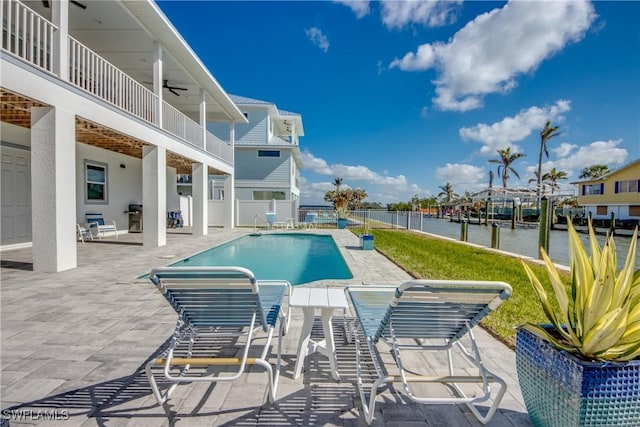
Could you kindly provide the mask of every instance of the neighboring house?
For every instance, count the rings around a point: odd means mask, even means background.
[[[593,218],[602,219],[610,219],[613,213],[616,220],[640,220],[640,158],[599,178],[585,180],[572,183],[578,186],[578,204],[585,208],[586,215],[591,214]]]
[[[239,124],[235,126],[235,198],[240,201],[256,201],[281,200],[292,201],[296,210],[299,206],[300,190],[300,170],[303,166],[299,146],[299,137],[304,136],[304,132],[301,115],[281,110],[273,103],[230,94],[230,97],[248,120],[248,124]],[[223,189],[214,183],[214,199],[224,199]],[[224,131],[220,125],[209,125],[209,129],[215,134],[221,137]]]
[[[86,212],[100,212],[107,219],[115,220],[120,230],[128,231],[128,205],[143,204],[143,245],[150,247],[166,245],[167,212],[179,207],[177,175],[191,174],[193,235],[207,234],[207,177],[211,174],[222,176],[225,191],[233,194],[233,137],[235,124],[248,121],[154,2],[150,0],[86,1],[33,1],[1,0],[0,19],[3,31],[0,62],[2,110],[0,133],[2,152],[2,249],[32,245],[34,271],[59,271],[77,267],[76,223],[84,223]],[[206,131],[209,122],[221,123],[228,131],[223,139]],[[233,226],[232,195],[224,205],[228,226]]]

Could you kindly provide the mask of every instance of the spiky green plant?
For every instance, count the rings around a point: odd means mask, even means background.
[[[526,329],[549,342],[554,346],[587,360],[616,361],[627,361],[640,357],[640,269],[633,271],[635,259],[638,229],[634,231],[626,261],[621,271],[616,275],[617,264],[615,243],[612,236],[608,236],[603,247],[600,247],[591,223],[589,221],[589,256],[570,220],[568,226],[571,279],[570,287],[564,285],[556,268],[545,251],[541,249],[546,268],[559,308],[559,313],[554,310],[549,296],[529,266],[523,262],[524,268],[541,301],[542,307],[553,328],[554,333],[538,325],[532,324],[522,325]]]

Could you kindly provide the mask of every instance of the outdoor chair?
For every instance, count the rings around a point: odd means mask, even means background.
[[[83,244],[86,238],[93,240],[93,237],[89,228],[85,226],[80,224],[76,224],[77,241],[78,240],[82,242]]]
[[[317,213],[313,212],[307,212],[303,223],[306,228],[309,229],[313,228],[317,228]]]
[[[268,398],[271,403],[275,401],[281,362],[281,338],[286,332],[287,318],[282,308],[284,295],[290,290],[289,282],[272,280],[258,281],[250,270],[239,267],[165,267],[152,270],[149,277],[177,313],[178,320],[169,346],[160,356],[151,360],[145,369],[154,395],[160,405],[164,404],[179,383],[233,381],[241,377],[247,366],[258,365],[265,369],[268,375]],[[162,393],[152,372],[152,366],[163,366],[164,378],[172,384]],[[275,368],[268,360],[272,339],[277,324],[279,328]],[[191,366],[203,368],[217,368],[218,373],[207,370],[200,376],[188,375]],[[261,328],[267,335],[256,338],[255,334]],[[229,352],[236,356],[239,348],[235,345],[241,345],[240,357],[229,357]],[[205,345],[197,345],[202,340]],[[241,337],[246,339],[241,344]]]
[[[395,383],[400,385],[398,390],[416,403],[427,404],[466,404],[480,422],[487,423],[493,416],[506,390],[506,383],[495,374],[486,369],[482,361],[479,348],[472,331],[473,327],[511,295],[511,286],[502,282],[416,280],[410,280],[397,287],[381,286],[350,286],[346,290],[353,304],[358,322],[353,331],[353,337],[356,342],[356,365],[357,381],[365,419],[369,425],[373,420],[377,393],[382,386]],[[446,351],[448,370],[447,375],[429,375],[417,370],[413,365],[410,370],[402,363],[411,360],[411,351]],[[367,398],[362,377],[371,374],[363,369],[361,344],[358,338],[359,331],[364,335],[376,372],[375,379]],[[376,345],[380,340],[389,346],[399,375],[388,375],[379,360]],[[425,384],[442,384],[453,392],[436,398],[432,389],[424,396]],[[455,360],[466,359],[473,369],[469,369],[468,362],[454,371],[454,355],[451,350],[455,345],[462,353]],[[492,397],[493,402],[484,416],[477,408],[477,404],[489,401]],[[424,384],[419,397],[414,384]],[[501,387],[492,395],[491,384],[497,384]],[[468,347],[462,344],[461,339],[467,335],[469,342]],[[476,375],[468,375],[474,369],[478,369]],[[472,396],[467,393],[474,383]],[[434,357],[426,360],[438,360],[435,354],[431,353]],[[420,361],[425,362],[423,358],[414,358]]]
[[[286,226],[286,222],[278,221],[278,219],[276,213],[272,212],[267,212],[266,215],[266,219],[268,226],[269,229],[276,228],[278,227],[283,228]]]
[[[118,234],[116,225],[115,221],[105,221],[102,213],[86,213],[86,218],[89,229],[91,233],[91,240],[95,237],[102,239],[107,232],[113,232],[118,239]]]

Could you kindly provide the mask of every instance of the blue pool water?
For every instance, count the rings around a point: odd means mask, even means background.
[[[295,286],[318,280],[331,279],[352,279],[352,275],[332,237],[327,235],[307,234],[300,233],[290,234],[278,233],[280,234],[257,234],[247,235],[179,261],[171,266],[239,266],[247,268],[253,272],[258,280],[286,280]]]

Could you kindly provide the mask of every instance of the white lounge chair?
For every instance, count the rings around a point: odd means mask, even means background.
[[[313,212],[307,212],[303,223],[307,229],[316,228],[317,228],[317,213]]]
[[[287,319],[282,308],[284,294],[290,290],[290,284],[286,281],[258,281],[250,270],[239,267],[166,267],[152,270],[149,277],[178,314],[178,319],[170,346],[158,357],[146,364],[146,371],[153,393],[159,404],[164,404],[178,384],[192,382],[215,382],[234,381],[242,375],[248,365],[262,366],[268,373],[268,400],[273,403],[276,395],[281,361],[281,338],[286,332]],[[216,339],[222,339],[228,344],[230,337],[246,336],[240,357],[217,357],[214,344]],[[164,376],[172,385],[162,393],[152,372],[152,366],[163,366]],[[187,376],[191,366],[221,368],[225,372],[207,374],[200,376]],[[278,323],[279,328],[275,368],[268,360],[273,334]],[[254,341],[254,334],[261,327],[267,336]],[[206,340],[206,348],[198,348],[197,341],[202,339]],[[249,357],[250,350],[259,351],[259,357]],[[173,355],[176,351],[184,353],[179,356]],[[234,346],[225,350],[237,351]],[[235,367],[234,371],[225,368]]]
[[[379,388],[387,384],[398,383],[400,391],[414,402],[425,404],[466,404],[480,422],[487,423],[493,416],[506,390],[506,383],[495,374],[486,369],[481,359],[479,348],[471,329],[511,295],[511,286],[502,282],[411,280],[397,287],[381,286],[351,286],[346,289],[357,315],[358,325],[353,334],[356,344],[357,379],[365,420],[369,425],[373,420],[377,393]],[[428,351],[447,351],[448,375],[428,375],[418,372],[408,372],[404,366],[402,355],[411,350]],[[364,388],[360,342],[358,338],[358,328],[362,331],[367,343],[377,375],[367,398]],[[376,345],[380,340],[391,347],[399,375],[387,375],[377,356]],[[443,397],[417,396],[413,387],[414,383],[435,383],[447,386],[453,393]],[[470,375],[463,371],[455,372],[451,351],[453,346],[458,347],[464,357],[477,371],[477,375]],[[459,384],[477,383],[474,395],[468,395]],[[492,398],[493,402],[484,416],[477,408],[477,404],[487,402]],[[490,384],[497,384],[501,387],[493,396]],[[466,335],[469,339],[469,349],[462,344],[461,339]]]
[[[115,221],[105,221],[102,213],[86,213],[86,218],[89,230],[90,230],[92,237],[96,237],[102,239],[105,235],[105,233],[109,233],[113,232],[118,239],[118,234],[116,225]]]
[[[287,224],[286,222],[278,221],[278,219],[276,213],[272,212],[266,212],[266,219],[268,226],[268,228],[272,229],[273,228],[285,228]]]
[[[76,229],[77,236],[77,240],[81,241],[83,244],[86,238],[93,240],[93,236],[90,229],[84,225],[78,224],[76,224],[77,228]]]

